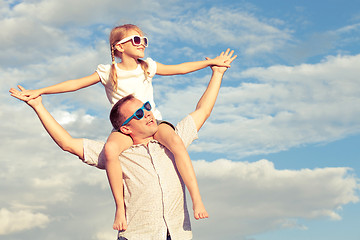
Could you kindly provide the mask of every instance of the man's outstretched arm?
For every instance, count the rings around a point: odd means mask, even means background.
[[[51,137],[62,150],[69,152],[77,156],[81,159],[84,159],[83,148],[83,139],[74,138],[57,122],[47,110],[42,103],[42,97],[40,96],[34,99],[29,100],[22,95],[21,96],[21,91],[26,89],[22,88],[24,87],[18,86],[20,90],[13,89],[10,91],[12,96],[21,100],[25,102],[32,107],[46,130]]]
[[[198,131],[210,115],[215,104],[220,88],[223,76],[227,69],[227,67],[212,66],[212,75],[209,83],[204,93],[200,99],[196,107],[195,111],[190,114],[194,121]],[[234,51],[230,51],[230,49],[227,49],[226,53],[222,52],[219,57],[223,58],[226,63],[230,64],[238,55],[232,56]]]

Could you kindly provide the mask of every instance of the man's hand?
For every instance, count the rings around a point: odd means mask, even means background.
[[[27,104],[33,108],[35,108],[40,105],[42,104],[42,97],[38,95],[38,96],[33,99],[29,97],[28,97],[23,93],[28,90],[25,89],[25,88],[19,85],[18,84],[18,89],[19,87],[20,91],[16,89],[12,88],[8,91],[11,93],[11,97],[12,96],[27,103]]]

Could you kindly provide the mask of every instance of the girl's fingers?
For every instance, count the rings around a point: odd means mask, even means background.
[[[14,93],[15,91],[15,89],[11,88],[9,91],[10,93]]]
[[[22,100],[20,96],[16,94],[12,94],[10,95],[20,100]]]
[[[19,95],[19,91],[15,90],[9,92],[12,94]]]
[[[11,95],[18,99],[26,102],[29,100],[28,97],[25,96],[20,94],[21,93],[16,93]]]
[[[20,85],[18,85],[18,87],[22,92],[20,92],[20,94],[23,94],[23,90],[24,92],[26,89]]]

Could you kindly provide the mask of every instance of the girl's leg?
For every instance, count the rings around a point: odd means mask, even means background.
[[[123,195],[123,183],[122,170],[121,165],[119,160],[119,156],[122,152],[130,147],[133,143],[131,137],[128,136],[119,132],[112,132],[109,137],[105,145],[104,151],[106,159],[106,164],[105,162],[107,176],[113,196],[115,201],[116,209],[115,218],[113,226],[113,230],[126,230],[127,226],[127,222],[125,216],[125,209]]]
[[[172,127],[165,123],[159,125],[159,129],[154,137],[157,140],[172,152],[175,158],[176,166],[189,192],[192,199],[193,205],[194,215],[195,219],[207,218],[208,214],[202,202],[196,178],[192,163],[187,151],[181,139],[175,132]]]

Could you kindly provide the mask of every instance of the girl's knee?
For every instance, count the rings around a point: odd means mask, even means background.
[[[107,141],[104,146],[104,149],[105,153],[109,152],[113,152],[119,149],[120,149],[120,147],[119,143],[117,143],[114,141]]]
[[[169,134],[168,138],[166,140],[171,149],[182,149],[183,143],[182,139],[173,131],[173,133]]]

